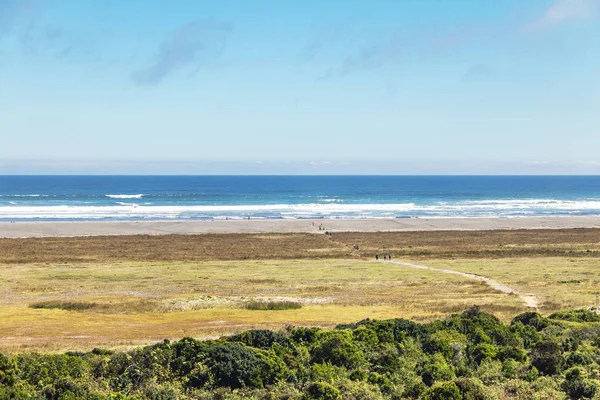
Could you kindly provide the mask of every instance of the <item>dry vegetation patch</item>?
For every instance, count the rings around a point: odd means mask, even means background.
[[[565,307],[576,308],[591,306],[600,292],[599,229],[497,231],[360,233],[335,233],[332,239],[319,234],[229,234],[13,239],[0,239],[0,348],[14,349],[23,346],[35,350],[75,349],[145,343],[166,338],[178,339],[184,336],[213,337],[251,328],[280,328],[287,325],[330,326],[362,319],[403,317],[419,321],[438,319],[476,304],[506,320],[527,309],[519,298],[494,291],[482,282],[458,276],[373,262],[374,253],[392,253],[396,259],[487,276],[519,290],[520,294],[535,295],[545,314]],[[286,302],[302,305],[295,309],[269,309]],[[247,309],[252,302],[267,305],[265,310]],[[359,251],[351,249],[357,243]]]
[[[423,321],[439,318],[476,304],[507,319],[526,309],[517,298],[496,292],[480,282],[464,278],[399,267],[394,265],[361,260],[257,260],[247,261],[79,263],[75,264],[4,264],[0,288],[0,330],[3,335],[0,348],[14,348],[22,345],[32,349],[87,348],[144,343],[165,338],[177,339],[184,336],[211,337],[252,328],[280,328],[290,325],[329,327],[366,318],[381,318],[403,317]]]
[[[297,233],[281,234],[235,234],[100,236],[95,237],[0,239],[0,263],[68,263],[146,261],[201,261],[220,260],[319,259],[363,257],[373,257],[376,252],[392,252],[398,257],[444,258],[448,257],[481,258],[552,256],[567,256],[594,257],[600,250],[600,229],[532,229],[528,230],[455,231],[393,232],[335,232],[332,239],[320,234]],[[361,250],[357,252],[351,249],[356,243]]]

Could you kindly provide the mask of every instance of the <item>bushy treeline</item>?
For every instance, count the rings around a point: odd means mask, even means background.
[[[168,341],[126,352],[114,352],[97,349],[89,353],[0,355],[0,399],[304,399],[453,399],[571,399],[600,398],[600,325],[596,314],[582,310],[554,314],[547,318],[533,312],[521,314],[507,325],[491,315],[472,308],[459,315],[427,324],[420,324],[401,319],[379,321],[367,320],[329,330],[314,328],[291,328],[283,332],[254,330],[213,341],[203,341],[187,338],[172,343]]]

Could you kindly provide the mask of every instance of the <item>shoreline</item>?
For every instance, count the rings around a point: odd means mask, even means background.
[[[326,230],[334,232],[399,232],[422,231],[467,231],[490,230],[543,229],[600,228],[600,217],[533,217],[511,218],[440,218],[360,219],[253,220],[171,221],[88,221],[0,222],[0,238],[65,237],[145,235],[253,233],[322,233]],[[323,232],[317,228],[321,223],[324,228]]]

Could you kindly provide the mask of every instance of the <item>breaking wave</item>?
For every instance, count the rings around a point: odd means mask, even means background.
[[[117,199],[139,199],[143,197],[145,195],[141,194],[108,194],[105,196],[110,198]]]
[[[84,220],[107,219],[127,220],[142,219],[241,219],[249,217],[259,219],[351,218],[395,218],[418,217],[444,218],[453,217],[511,217],[600,215],[600,199],[572,200],[540,199],[500,199],[496,200],[474,200],[450,202],[376,204],[365,203],[357,204],[333,202],[297,204],[214,205],[182,205],[136,204],[121,202],[115,204],[67,205],[12,205],[0,206],[0,219]],[[141,195],[109,195],[121,199],[142,198]]]

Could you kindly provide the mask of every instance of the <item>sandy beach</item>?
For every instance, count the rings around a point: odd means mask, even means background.
[[[329,220],[230,220],[208,221],[117,221],[67,222],[0,222],[0,237],[9,238],[124,235],[206,234],[207,233],[324,233],[317,228],[322,224],[324,229],[335,232],[385,232],[461,230],[479,230],[546,229],[595,228],[600,228],[600,217],[530,217],[526,218],[453,218],[363,219]]]

